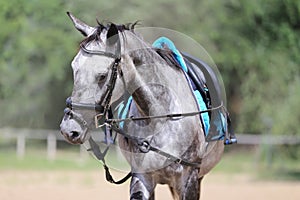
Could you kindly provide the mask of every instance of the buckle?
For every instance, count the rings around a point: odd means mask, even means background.
[[[105,113],[101,113],[96,115],[95,115],[94,119],[96,128],[100,128],[106,125],[104,124],[106,123],[104,123],[100,125],[99,126],[99,121],[103,118],[104,114]]]

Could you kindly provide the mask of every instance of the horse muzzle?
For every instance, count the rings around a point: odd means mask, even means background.
[[[69,108],[66,108],[64,111],[65,114],[62,121],[60,125],[61,132],[67,141],[73,144],[80,144],[84,143],[87,137],[88,128],[88,124],[83,118],[80,114],[73,111]]]
[[[73,144],[80,144],[84,143],[87,138],[88,128],[89,130],[89,124],[79,112],[76,112],[76,110],[93,111],[99,113],[101,113],[94,116],[96,128],[100,127],[98,123],[100,120],[105,114],[105,110],[104,106],[97,104],[96,104],[73,102],[70,96],[66,100],[66,104],[67,108],[65,108],[64,112],[64,116],[62,121],[60,125],[62,136],[63,134],[67,141]]]

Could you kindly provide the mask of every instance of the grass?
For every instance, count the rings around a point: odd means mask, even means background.
[[[59,151],[56,159],[52,160],[47,159],[46,152],[38,152],[30,150],[26,152],[26,155],[22,158],[17,157],[16,153],[11,151],[10,152],[0,153],[0,170],[63,170],[70,169],[77,170],[94,169],[99,168],[100,164],[96,160],[92,158],[79,158],[79,153],[71,152]]]
[[[218,172],[231,173],[253,173],[253,167],[255,167],[255,162],[253,156],[253,154],[248,152],[249,153],[243,152],[245,153],[238,152],[234,153],[230,152],[231,153],[225,153],[222,158],[221,160],[213,170],[214,171]],[[247,155],[248,153],[248,157]]]
[[[56,158],[53,160],[49,160],[47,157],[47,149],[46,145],[42,142],[34,140],[27,140],[26,143],[25,155],[22,157],[18,157],[16,152],[15,145],[16,147],[15,141],[0,141],[0,170],[58,170],[71,169],[78,170],[91,169],[96,168],[100,166],[97,161],[87,154],[84,156],[80,156],[79,146],[74,146],[70,145],[66,146],[61,146],[58,142],[58,149],[56,153]]]
[[[14,141],[0,141],[0,170],[96,170],[103,169],[102,163],[92,156],[92,154],[84,150],[84,152],[80,152],[80,146],[67,144],[65,142],[57,143],[57,150],[56,155],[54,160],[48,159],[47,152],[47,146],[45,143],[35,140],[26,140],[26,146],[25,155],[21,158],[17,156],[16,149],[15,150],[16,142]],[[121,170],[128,171],[130,166],[126,165],[125,167],[125,161],[115,154],[115,148],[110,148],[108,155],[105,157],[107,165],[111,168]]]
[[[46,144],[32,142],[27,143],[25,156],[22,159],[17,157],[15,149],[13,145],[4,145],[0,143],[0,170],[96,170],[103,169],[102,164],[86,152],[80,154],[79,146],[69,145],[58,146],[58,149],[55,160],[51,160],[47,159]],[[250,148],[250,149],[233,146],[227,148],[223,157],[219,164],[212,170],[213,173],[217,172],[229,174],[244,173],[250,174],[250,175],[259,179],[282,180],[291,180],[300,181],[300,165],[298,160],[292,160],[277,156],[273,158],[271,163],[266,161],[263,154],[261,154],[259,149]],[[111,168],[120,169],[120,166],[123,166],[125,162],[120,160],[114,153],[114,149],[111,150],[112,154],[105,158]],[[128,171],[129,167],[125,167],[123,171]]]
[[[257,179],[277,180],[300,181],[300,164],[299,160],[287,158],[284,154],[276,153],[271,157],[264,154],[259,147],[251,148],[229,147],[230,151],[225,152],[224,156],[220,162],[212,171],[225,173],[228,174],[242,173],[249,174],[253,177]]]

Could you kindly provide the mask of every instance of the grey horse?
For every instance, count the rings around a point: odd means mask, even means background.
[[[83,144],[89,137],[89,132],[95,125],[95,115],[97,124],[107,116],[108,107],[119,103],[126,93],[133,97],[129,107],[128,116],[141,120],[127,120],[122,128],[115,126],[115,131],[119,131],[118,144],[124,156],[131,167],[130,199],[155,199],[154,191],[157,184],[168,184],[174,199],[199,199],[201,182],[204,176],[220,161],[224,148],[223,141],[206,142],[205,137],[199,115],[175,116],[152,118],[148,116],[161,116],[172,113],[191,113],[198,110],[197,102],[183,72],[172,59],[169,53],[159,53],[143,40],[139,35],[134,32],[134,25],[116,25],[112,23],[105,25],[99,23],[96,27],[91,27],[68,13],[74,25],[86,38],[82,42],[79,51],[72,62],[72,66],[74,78],[74,85],[72,95],[68,100],[69,107],[66,111],[61,123],[61,132],[70,143],[77,144]]]

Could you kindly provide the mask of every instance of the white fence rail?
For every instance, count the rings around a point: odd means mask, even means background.
[[[58,140],[65,141],[63,137],[58,130],[52,130],[30,129],[3,128],[0,128],[0,138],[7,139],[17,139],[16,148],[16,153],[19,158],[23,158],[25,154],[26,148],[26,139],[47,140],[47,157],[49,160],[53,160],[56,158],[57,142]],[[291,145],[300,145],[300,137],[294,136],[285,136],[263,135],[239,134],[237,134],[238,142],[239,145],[260,145],[264,144],[273,145],[284,145],[282,144]],[[80,149],[81,154],[85,149],[81,144]]]
[[[273,145],[299,145],[300,143],[300,136],[289,136],[291,135],[283,136],[278,136],[267,134],[258,135],[248,134],[237,134],[238,144],[247,145],[260,145],[264,144]]]
[[[57,141],[65,141],[63,137],[58,130],[54,130],[34,129],[27,129],[7,128],[1,128],[0,131],[0,138],[7,139],[16,139],[16,150],[17,156],[22,159],[25,155],[26,147],[26,140],[29,139],[43,140],[47,140],[47,156],[48,160],[54,160],[56,157],[57,145]],[[80,145],[79,150],[80,152],[85,151],[84,147]]]

